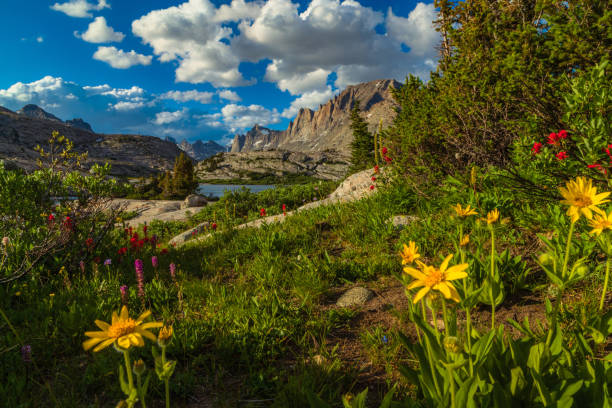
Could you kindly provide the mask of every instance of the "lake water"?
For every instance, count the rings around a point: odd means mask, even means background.
[[[202,195],[207,196],[221,197],[226,189],[232,191],[245,187],[249,189],[253,193],[257,193],[266,190],[270,189],[275,188],[275,185],[236,185],[216,184],[212,184],[200,183],[196,191],[197,193]]]

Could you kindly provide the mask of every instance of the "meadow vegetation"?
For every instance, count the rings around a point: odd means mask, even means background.
[[[40,170],[29,174],[0,167],[0,393],[6,406],[100,407],[104,406],[243,407],[612,407],[611,315],[609,290],[612,238],[610,107],[612,77],[609,63],[611,14],[606,2],[503,1],[495,3],[470,0],[459,4],[436,0],[443,39],[440,66],[427,84],[411,76],[394,94],[400,108],[392,126],[377,133],[370,164],[375,194],[360,201],[321,206],[256,229],[232,229],[245,220],[292,210],[305,202],[323,198],[336,187],[334,183],[314,183],[251,194],[245,190],[229,193],[184,224],[157,223],[130,229],[119,214],[108,213],[102,204],[122,186],[106,178],[108,168],[96,167],[89,176],[78,172],[79,158],[71,154],[69,142],[54,136],[49,154],[43,152]],[[177,247],[165,244],[174,231],[208,220],[212,237]],[[334,305],[341,292],[358,285],[373,289],[376,297],[362,306],[344,308]],[[394,225],[392,218],[404,214],[405,225]]]

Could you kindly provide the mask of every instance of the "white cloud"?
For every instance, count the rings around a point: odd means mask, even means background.
[[[423,57],[435,58],[437,52],[434,47],[439,40],[439,35],[435,30],[432,23],[436,18],[436,12],[433,4],[418,3],[415,8],[407,18],[398,17],[393,14],[391,7],[389,7],[386,22],[386,29],[389,36],[393,39],[410,47],[411,52],[416,56]]]
[[[110,8],[110,5],[104,0],[99,0],[97,4],[90,3],[86,0],[71,0],[64,3],[57,3],[53,4],[50,8],[54,10],[62,12],[71,17],[88,18],[92,17],[91,11],[99,11],[105,8]]]
[[[15,111],[30,103],[35,104],[64,120],[79,117],[91,124],[94,130],[101,133],[127,133],[160,136],[167,134],[182,135],[191,139],[195,139],[204,134],[213,139],[228,134],[228,128],[221,122],[222,116],[221,112],[202,114],[198,118],[185,108],[176,112],[177,108],[169,109],[159,97],[136,85],[125,88],[114,88],[107,84],[92,84],[85,86],[65,80],[61,77],[45,76],[39,80],[28,83],[17,82],[5,89],[0,89],[0,105]]]
[[[207,0],[191,0],[178,6],[151,12],[132,23],[132,30],[134,34],[141,37],[144,43],[149,44],[153,49],[154,54],[159,56],[160,62],[178,61],[178,67],[175,72],[177,81],[196,83],[209,82],[217,87],[246,85],[251,83],[244,79],[238,68],[240,60],[232,51],[231,47],[222,41],[230,38],[232,30],[214,22],[216,8]]]
[[[150,65],[152,60],[152,56],[147,56],[137,53],[133,50],[127,52],[120,50],[113,46],[108,47],[104,46],[100,46],[94,54],[92,58],[108,63],[112,68],[122,69],[126,69],[136,65]]]
[[[36,40],[38,43],[42,43],[44,40],[45,39],[41,36],[38,36],[36,39]]]
[[[234,91],[230,90],[222,90],[218,92],[218,94],[220,98],[234,102],[238,102],[242,100],[240,96]]]
[[[108,26],[104,17],[96,17],[94,21],[90,23],[87,30],[81,34],[76,31],[73,33],[76,37],[88,42],[93,43],[121,42],[125,36],[123,33],[114,31],[112,27]]]
[[[26,83],[18,82],[12,85],[7,89],[0,89],[0,105],[4,101],[8,101],[15,100],[21,102],[26,102],[37,99],[41,96],[45,97],[48,94],[58,91],[65,86],[64,80],[60,77],[45,76],[41,79],[30,83]]]
[[[256,124],[263,125],[278,123],[280,120],[280,115],[276,109],[270,110],[258,105],[249,105],[249,106],[233,104],[228,104],[221,109],[224,124],[233,132],[239,130],[250,128]]]
[[[143,102],[121,101],[114,104],[109,104],[109,109],[117,111],[130,111],[142,108],[146,105],[145,104],[144,102]]]
[[[292,95],[296,95],[315,90],[321,90],[326,88],[327,79],[331,71],[322,69],[320,68],[305,74],[298,74],[288,77],[285,76],[279,73],[277,61],[268,65],[265,78],[266,80],[276,82],[280,90],[287,91]]]
[[[270,60],[264,79],[276,83],[280,89],[295,95],[326,90],[328,76],[335,71],[337,78],[334,86],[341,89],[350,84],[382,78],[392,78],[403,80],[409,72],[426,78],[436,58],[435,46],[440,39],[432,24],[436,11],[432,4],[419,3],[406,18],[395,16],[391,9],[384,13],[362,5],[356,0],[311,0],[303,12],[299,12],[300,5],[287,0],[252,1],[236,0],[217,8],[210,0],[189,0],[177,6],[151,12],[132,23],[132,31],[151,47],[162,63],[175,61],[178,65],[175,71],[177,81],[196,83],[208,82],[217,87],[249,85],[239,70],[240,63]],[[411,48],[409,53],[402,50],[402,43]],[[383,24],[387,33],[376,32]],[[226,22],[238,23],[229,26]]]
[[[188,91],[170,91],[160,95],[160,99],[169,99],[181,102],[193,101],[197,101],[203,104],[207,104],[211,102],[214,94],[211,92],[202,92],[194,90]]]
[[[334,96],[337,92],[333,92],[331,86],[328,86],[325,91],[317,91],[317,90],[305,93],[303,95],[291,102],[291,106],[282,112],[281,116],[285,118],[291,118],[295,117],[301,108],[309,108],[315,110],[320,105],[325,103]]]
[[[159,125],[163,125],[175,122],[181,120],[185,118],[187,114],[187,110],[183,109],[182,111],[176,111],[172,112],[164,111],[156,113],[155,120],[154,118],[153,123]]]
[[[236,21],[244,19],[253,19],[258,16],[263,3],[260,1],[256,1],[247,3],[243,0],[232,0],[231,5],[221,5],[214,16],[213,21],[217,22]]]

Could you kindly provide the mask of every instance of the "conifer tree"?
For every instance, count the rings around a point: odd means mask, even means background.
[[[182,151],[175,161],[172,182],[174,195],[180,197],[184,197],[191,193],[191,191],[195,188],[193,163]]]
[[[374,137],[368,130],[367,124],[360,114],[361,113],[359,101],[356,101],[351,112],[351,129],[353,132],[353,140],[351,144],[351,165],[349,169],[349,173],[353,173],[374,166]]]

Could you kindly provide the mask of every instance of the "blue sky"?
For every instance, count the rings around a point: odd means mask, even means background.
[[[246,0],[130,1],[108,0],[69,0],[49,1],[32,0],[5,3],[0,19],[0,50],[3,62],[0,66],[0,105],[16,111],[27,103],[34,103],[64,120],[80,116],[100,133],[132,133],[174,137],[178,140],[213,140],[226,143],[234,133],[242,133],[256,123],[276,129],[285,129],[301,107],[317,108],[350,84],[391,77],[402,81],[409,72],[426,78],[435,65],[439,36],[432,27],[435,11],[431,3],[406,0],[307,0],[298,2],[289,0],[250,1]]]

